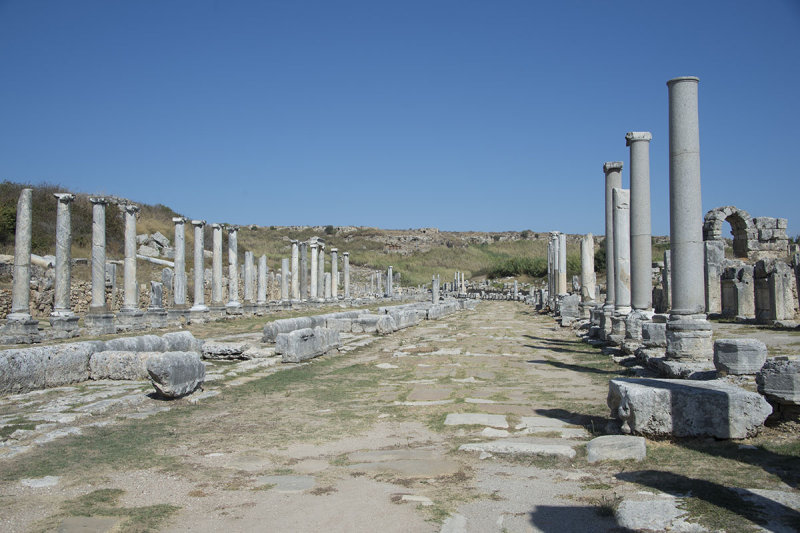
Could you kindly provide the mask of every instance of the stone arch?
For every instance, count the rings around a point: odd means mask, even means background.
[[[747,258],[751,251],[757,249],[758,232],[751,216],[745,211],[732,206],[723,206],[711,210],[704,216],[703,235],[704,240],[723,240],[722,229],[723,223],[727,221],[731,225],[733,238],[733,252],[735,257]]]

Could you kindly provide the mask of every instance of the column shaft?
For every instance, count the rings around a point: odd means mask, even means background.
[[[331,298],[337,301],[338,297],[338,248],[332,248],[331,251]]]
[[[630,273],[630,219],[629,212],[630,206],[629,191],[621,188],[614,188],[612,192],[613,208],[614,261],[615,283],[615,314],[628,314],[631,310]]]
[[[593,302],[595,299],[595,290],[594,253],[594,243],[593,236],[590,232],[581,239],[581,302]]]
[[[241,307],[239,299],[238,243],[238,228],[231,225],[228,229],[228,256],[229,266],[228,270],[229,288],[228,301],[226,307],[235,312]]]
[[[265,305],[267,302],[267,258],[265,254],[259,257],[258,268],[257,305]]]
[[[316,300],[318,293],[318,283],[317,279],[318,275],[318,246],[315,242],[310,245],[311,251],[310,285],[310,300]]]
[[[136,269],[136,220],[139,207],[131,204],[123,206],[125,222],[124,263],[124,292],[122,309],[126,311],[134,311],[138,309],[138,293]]]
[[[92,230],[91,302],[90,311],[97,313],[105,313],[107,310],[105,292],[106,235],[105,212],[105,207],[108,202],[106,198],[98,197],[93,197],[89,199],[92,204],[93,217]]]
[[[291,300],[300,301],[300,287],[299,264],[299,256],[298,241],[294,240],[291,243]]]
[[[212,224],[212,286],[211,305],[215,307],[221,307],[224,305],[223,296],[223,287],[222,278],[223,264],[222,257],[223,249],[222,234],[223,226],[220,224]]]
[[[10,319],[15,320],[31,320],[29,305],[30,299],[30,268],[32,225],[32,189],[26,188],[21,191],[17,206],[14,257],[14,269],[12,291],[12,303]]]
[[[631,258],[631,302],[633,309],[647,311],[652,308],[652,260],[650,182],[649,146],[652,135],[648,132],[629,132],[626,136],[626,141],[630,149],[630,236]]]
[[[349,252],[344,252],[343,264],[344,274],[344,295],[345,299],[349,299],[351,297],[350,292],[350,271]]]
[[[186,288],[185,247],[185,225],[186,219],[183,217],[176,217],[171,220],[175,223],[175,231],[174,242],[175,246],[173,290],[173,303],[175,307],[182,307],[186,305]]]
[[[621,173],[623,166],[623,162],[606,162],[603,167],[605,178],[605,244],[606,266],[606,294],[605,307],[608,309],[613,309],[615,302],[615,278],[614,249],[613,212],[613,189],[622,187]]]
[[[283,258],[281,261],[281,300],[286,303],[289,299],[289,286],[288,282],[289,270],[289,266],[290,258]]]
[[[192,224],[194,227],[194,295],[192,311],[205,311],[207,308],[204,301],[204,231],[205,221],[201,220],[193,220]]]

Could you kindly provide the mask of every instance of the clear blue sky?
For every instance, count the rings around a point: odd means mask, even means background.
[[[800,0],[540,1],[221,1],[62,1],[0,0],[0,179],[56,183],[81,192],[115,194],[141,202],[166,204],[188,216],[230,223],[367,225],[392,228],[431,226],[454,230],[558,230],[574,233],[603,233],[603,161],[624,160],[623,184],[628,184],[626,131],[651,130],[653,233],[668,234],[667,79],[683,75],[699,75],[703,208],[734,204],[754,216],[787,217],[790,235],[800,234],[800,162]]]

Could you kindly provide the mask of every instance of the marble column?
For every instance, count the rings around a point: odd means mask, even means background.
[[[318,294],[318,283],[317,279],[318,275],[318,244],[315,242],[311,242],[310,247],[311,252],[310,271],[310,284],[309,282],[310,293],[309,297],[311,301],[316,301]]]
[[[558,250],[559,250],[558,270],[559,290],[559,295],[568,295],[567,274],[566,247],[566,234],[560,232],[558,236],[559,240]]]
[[[621,173],[623,168],[623,162],[606,162],[603,166],[605,178],[605,246],[606,268],[606,296],[601,319],[601,338],[606,338],[611,332],[612,325],[611,320],[614,312],[615,302],[615,275],[614,252],[613,217],[613,189],[622,187]]]
[[[349,252],[343,252],[343,261],[344,279],[343,283],[344,287],[344,298],[348,300],[351,296],[350,291],[350,271]]]
[[[389,265],[387,271],[386,292],[386,296],[390,298],[393,296],[393,267]]]
[[[281,261],[281,301],[284,305],[289,303],[289,285],[288,280],[290,264],[290,258],[283,258]]]
[[[338,248],[331,248],[331,298],[334,300],[338,300],[338,282],[339,278],[338,265]]]
[[[318,258],[318,268],[317,281],[318,285],[317,289],[318,299],[320,300],[324,300],[324,285],[325,263],[324,244],[320,243],[319,245]]]
[[[164,328],[168,326],[168,314],[163,305],[163,286],[162,282],[150,281],[150,302],[144,316],[145,321],[150,328]]]
[[[631,305],[634,310],[639,311],[650,312],[652,308],[652,261],[651,228],[650,177],[649,147],[652,136],[650,132],[628,132],[626,136],[626,143],[630,148],[630,218],[631,280]]]
[[[203,220],[192,220],[191,222],[194,228],[194,261],[193,265],[194,275],[194,293],[193,304],[190,310],[190,316],[193,321],[204,318],[208,312],[208,308],[205,304],[204,283],[204,229],[206,222]]]
[[[594,306],[596,290],[596,278],[594,270],[594,242],[593,235],[590,233],[582,237],[580,249],[581,253],[581,272],[580,276],[581,286],[581,301],[580,306],[582,318],[589,317],[589,310]]]
[[[381,272],[377,272],[374,274],[376,282],[376,285],[374,293],[378,296],[382,294],[382,279]]]
[[[187,219],[183,217],[174,217],[172,220],[175,224],[174,246],[175,244],[173,292],[173,306],[176,308],[184,308],[186,305],[186,290],[187,284],[185,264],[185,224]]]
[[[125,223],[124,230],[123,296],[123,304],[116,316],[118,331],[124,331],[144,329],[143,316],[143,311],[139,309],[136,265],[136,220],[140,208],[132,204],[119,206],[123,213]]]
[[[12,295],[12,307],[2,331],[4,343],[26,343],[39,342],[38,321],[32,318],[30,311],[30,267],[32,224],[32,189],[25,188],[21,192],[17,204]]]
[[[238,254],[238,226],[227,226],[228,238],[228,259],[229,263],[228,272],[229,289],[228,294],[228,302],[226,305],[226,310],[227,314],[237,315],[242,313],[242,305],[239,300],[239,277]]]
[[[249,313],[253,313],[255,310],[254,277],[254,255],[252,251],[245,251],[244,258],[244,281],[243,310]]]
[[[305,241],[300,244],[300,274],[299,278],[300,282],[300,300],[307,300],[309,296],[308,291],[308,245]]]
[[[555,258],[553,236],[551,231],[547,246],[547,280],[548,294],[551,295],[555,294],[554,286],[555,272]]]
[[[88,312],[84,318],[84,324],[90,334],[95,335],[110,334],[115,332],[114,315],[109,312],[106,302],[105,285],[106,240],[105,209],[109,199],[101,197],[89,197],[93,211],[91,266],[91,302]]]
[[[630,206],[629,191],[621,188],[614,188],[612,192],[613,214],[613,223],[614,253],[613,257],[615,277],[614,283],[615,289],[615,300],[614,313],[612,317],[612,330],[607,339],[614,345],[621,345],[626,336],[626,320],[631,311],[630,272],[630,221],[629,212]]]
[[[225,303],[223,299],[223,263],[222,259],[223,249],[223,238],[222,233],[223,229],[223,225],[214,223],[212,226],[212,284],[211,303],[210,310],[216,314],[221,314],[225,312]]]
[[[57,198],[56,247],[55,273],[54,288],[54,306],[50,316],[50,322],[54,336],[58,338],[67,338],[77,336],[78,316],[71,310],[70,303],[71,268],[71,204],[75,197],[72,193],[57,193],[53,195]]]
[[[672,269],[671,308],[666,330],[667,340],[666,356],[670,359],[687,359],[705,362],[709,361],[713,353],[711,324],[706,320],[705,309],[704,276],[704,253],[702,229],[703,214],[701,198],[698,97],[698,77],[678,77],[667,82],[669,95],[669,177],[670,199],[670,245]]]
[[[260,310],[263,310],[266,306],[268,302],[267,297],[267,279],[268,271],[266,254],[259,257],[258,268],[257,299],[256,304]]]
[[[439,278],[436,274],[432,279],[432,304],[437,305],[439,302]]]
[[[324,275],[324,284],[325,288],[324,292],[324,296],[326,300],[332,300],[332,278],[330,272],[326,272]]]
[[[297,240],[291,240],[291,299],[296,302],[300,300],[300,286],[299,263],[299,249]]]

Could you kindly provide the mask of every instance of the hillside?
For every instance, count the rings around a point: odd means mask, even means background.
[[[406,285],[427,284],[435,273],[440,274],[443,281],[451,280],[456,269],[464,271],[469,279],[514,276],[525,282],[546,275],[546,255],[548,234],[544,232],[447,232],[432,228],[394,230],[348,226],[251,226],[242,227],[239,233],[239,254],[243,256],[245,250],[252,250],[256,255],[267,254],[270,269],[279,269],[281,258],[290,255],[291,239],[306,240],[314,235],[325,239],[327,249],[337,247],[341,252],[350,251],[352,265],[383,270],[392,265]],[[63,187],[52,185],[31,186],[6,181],[0,184],[0,253],[13,254],[16,203],[22,187],[33,187],[33,253],[41,255],[53,254],[55,243],[55,192],[68,192]],[[77,193],[72,210],[73,240],[73,258],[88,258],[90,254],[92,213],[87,194]],[[159,232],[172,241],[174,237],[172,217],[180,215],[167,206],[142,204],[134,201],[142,208],[136,229],[138,234],[152,234]],[[121,259],[123,255],[123,220],[119,210],[110,205],[106,211],[108,259]],[[568,235],[568,275],[579,274],[579,235]],[[605,257],[602,248],[602,236],[595,239],[597,270],[603,270]],[[190,225],[186,230],[187,252],[187,265],[191,267],[192,233]],[[654,257],[660,260],[665,238],[655,238]],[[211,247],[211,228],[207,225],[205,237],[206,250]],[[82,276],[84,269],[75,270],[75,276]],[[125,203],[125,199],[113,198],[116,202]]]

